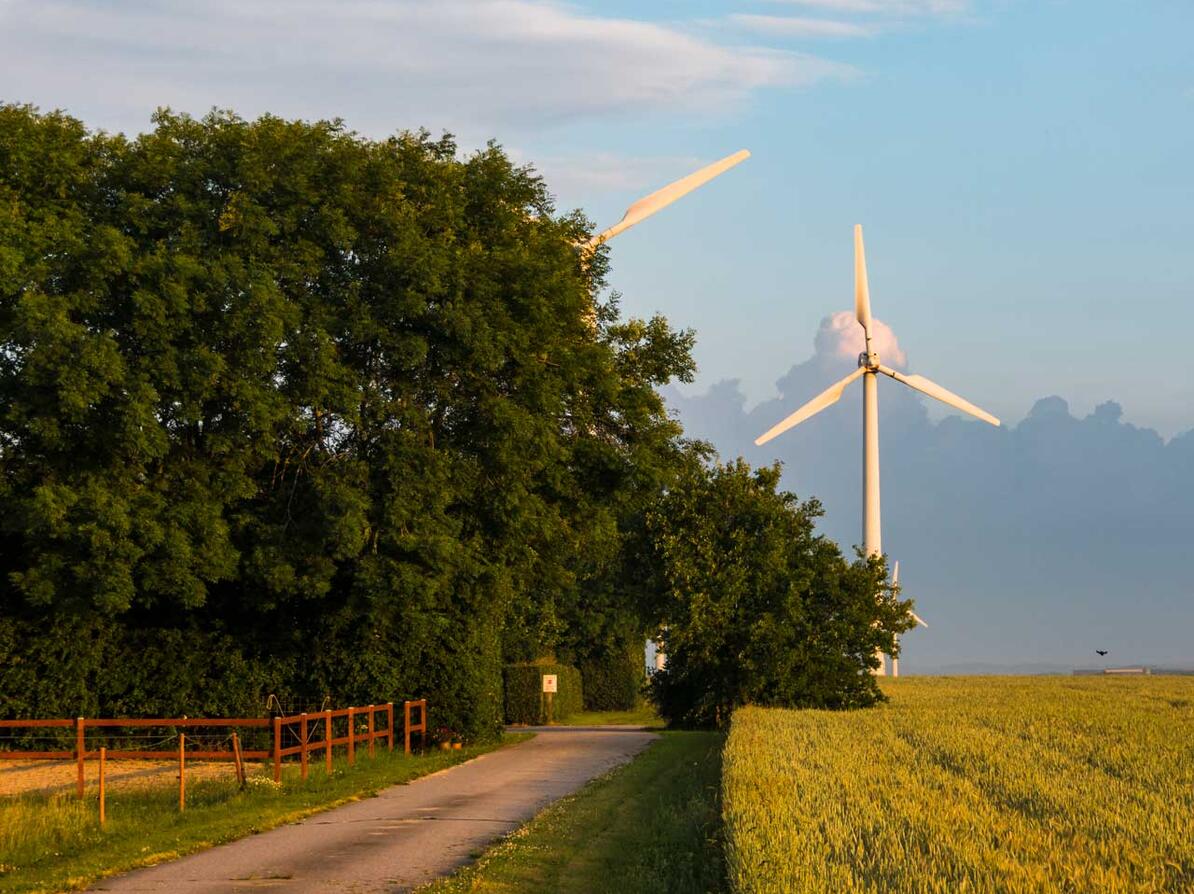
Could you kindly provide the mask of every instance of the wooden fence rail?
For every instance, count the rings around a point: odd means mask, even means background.
[[[74,748],[67,750],[0,750],[0,760],[74,760],[77,764],[77,795],[83,799],[85,790],[85,761],[91,759],[169,759],[183,761],[180,749],[150,750],[86,747],[87,730],[165,728],[169,729],[254,728],[272,731],[272,746],[268,749],[244,749],[233,734],[230,750],[186,747],[185,759],[236,761],[239,773],[243,773],[242,760],[273,760],[273,779],[280,783],[282,760],[287,757],[299,755],[302,779],[307,779],[311,753],[324,752],[326,772],[331,773],[333,748],[346,746],[348,764],[355,764],[356,744],[362,743],[373,757],[378,740],[384,741],[391,752],[394,746],[394,704],[364,706],[267,718],[91,718],[28,720],[0,720],[0,729],[74,729]],[[426,699],[404,702],[405,753],[410,754],[411,732],[421,732],[421,746],[426,747],[427,714]],[[412,709],[419,709],[419,723],[412,723]],[[284,744],[290,737],[298,741],[295,745]],[[379,724],[378,714],[384,715],[384,721]]]
[[[275,782],[280,782],[282,758],[296,755],[300,757],[301,778],[307,779],[311,753],[323,752],[327,771],[331,772],[333,748],[346,745],[348,764],[355,764],[356,743],[365,744],[371,757],[375,753],[376,740],[385,740],[389,751],[393,751],[394,735],[394,703],[382,704],[276,717],[272,721],[274,729],[272,756]],[[336,735],[337,720],[343,720],[343,735]],[[385,714],[384,727],[379,728],[376,718],[378,714]],[[283,746],[283,740],[290,738],[296,739],[298,744]],[[322,733],[316,738],[317,731]]]

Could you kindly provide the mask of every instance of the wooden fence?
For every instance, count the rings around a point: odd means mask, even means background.
[[[181,767],[186,759],[235,761],[239,769],[243,760],[273,760],[273,779],[280,783],[282,759],[298,755],[303,779],[307,778],[311,755],[322,752],[327,770],[331,772],[333,748],[346,746],[348,764],[355,764],[357,744],[364,746],[372,758],[380,741],[392,752],[394,744],[394,704],[389,703],[268,718],[156,718],[142,719],[114,718],[104,719],[88,718],[36,720],[0,720],[0,730],[74,730],[74,748],[66,750],[0,750],[0,760],[74,760],[77,764],[77,794],[84,798],[86,760],[109,759],[178,759]],[[179,730],[179,746],[168,750],[124,748],[87,748],[87,731],[136,729]],[[404,702],[405,753],[411,753],[411,732],[421,732],[421,746],[426,747],[427,707],[425,699]],[[184,730],[234,729],[227,749],[201,745],[186,748]],[[271,748],[242,749],[235,731],[246,728],[272,731]],[[419,723],[412,723],[412,713],[418,709]]]
[[[404,702],[404,720],[405,740],[404,747],[407,754],[411,753],[411,734],[418,731],[421,735],[420,745],[422,749],[426,750],[427,728],[427,702],[425,698],[420,700]],[[420,719],[418,724],[412,723],[412,713],[417,707]]]
[[[386,740],[388,750],[393,751],[393,703],[380,706],[370,705],[363,708],[351,707],[344,709],[275,717],[272,721],[274,731],[272,756],[274,781],[280,783],[282,758],[296,755],[300,756],[301,778],[307,779],[311,753],[324,752],[327,772],[331,773],[333,748],[339,745],[346,745],[348,765],[354,765],[357,742],[364,743],[371,758],[374,754],[376,740]],[[344,719],[344,736],[336,736],[336,720]],[[375,719],[380,712],[385,714],[385,728],[379,729]],[[297,739],[296,745],[284,746],[283,741]],[[359,730],[362,716],[367,728],[363,733]]]

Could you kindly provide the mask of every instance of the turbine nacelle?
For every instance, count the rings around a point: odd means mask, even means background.
[[[881,373],[945,404],[998,427],[1001,422],[991,414],[922,376],[902,374],[881,364],[879,356],[871,347],[871,312],[868,278],[861,225],[856,225],[854,233],[855,251],[855,306],[856,318],[864,333],[866,350],[858,355],[858,369],[810,401],[755,440],[756,446],[760,446],[785,431],[838,401],[846,386],[863,374]]]

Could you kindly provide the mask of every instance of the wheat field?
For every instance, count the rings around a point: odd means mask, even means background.
[[[912,678],[884,682],[890,701],[877,709],[849,712],[801,711],[747,707],[735,713],[724,756],[723,806],[730,885],[739,894],[822,892],[1009,892],[1194,892],[1194,677]]]

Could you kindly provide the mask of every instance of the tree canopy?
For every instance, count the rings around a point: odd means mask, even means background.
[[[659,596],[666,667],[651,679],[662,716],[686,725],[724,725],[735,708],[746,704],[834,708],[867,706],[882,697],[870,671],[878,666],[876,651],[893,652],[894,634],[910,628],[910,602],[898,600],[886,584],[886,570],[882,559],[846,563],[836,545],[815,533],[814,522],[822,512],[815,500],[799,502],[794,495],[779,490],[779,466],[751,470],[743,461],[706,466],[699,456],[645,515],[640,564],[645,588]]]
[[[671,524],[709,531],[715,493],[748,473],[699,469],[656,388],[693,375],[692,335],[657,319],[624,319],[605,289],[608,255],[577,251],[591,229],[581,214],[558,214],[541,179],[493,145],[463,157],[452,139],[416,132],[371,141],[333,123],[158,113],[151,131],[133,138],[90,131],[67,115],[4,104],[0,113],[0,714],[255,710],[269,690],[305,707],[329,692],[339,701],[429,696],[440,722],[473,737],[493,734],[501,724],[501,663],[555,654],[574,663],[622,662],[664,614],[679,638],[688,560],[643,548],[646,533],[659,545]],[[703,570],[702,588],[731,584],[719,600],[763,584],[765,607],[777,582],[828,575],[824,599],[854,606],[844,626],[873,623],[854,597],[876,569],[850,567],[812,536],[810,513],[786,509],[776,517],[810,544],[784,560],[782,539],[733,555],[741,581]],[[797,661],[865,648],[865,630],[827,636],[806,623],[772,642],[800,646]],[[762,471],[741,498],[788,507]]]

